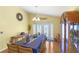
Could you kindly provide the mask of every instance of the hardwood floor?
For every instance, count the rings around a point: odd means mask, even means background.
[[[52,42],[46,41],[46,53],[60,53],[60,44],[57,42],[50,41]]]
[[[60,53],[60,44],[57,42],[50,41],[46,41],[46,43],[45,41],[46,49],[44,53]],[[8,49],[5,50],[0,53],[8,53]]]

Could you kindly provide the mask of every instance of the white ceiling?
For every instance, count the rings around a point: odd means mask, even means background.
[[[63,12],[73,10],[74,10],[78,7],[70,6],[37,6],[39,7],[31,6],[22,6],[24,7],[20,7],[27,11],[32,13],[36,13],[48,15],[53,16],[61,16]]]

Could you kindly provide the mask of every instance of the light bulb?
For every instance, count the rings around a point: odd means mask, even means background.
[[[40,21],[40,19],[41,18],[37,17],[37,21]]]
[[[35,17],[34,16],[33,21],[40,21],[40,18],[39,17]]]
[[[36,21],[36,17],[35,18],[34,16],[33,21]]]

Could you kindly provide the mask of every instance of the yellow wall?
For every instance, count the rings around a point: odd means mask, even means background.
[[[32,25],[34,22],[32,20],[35,15],[35,14],[25,12],[24,10],[18,7],[0,7],[0,32],[3,32],[3,34],[0,34],[0,51],[6,49],[7,48],[7,44],[9,41],[11,36],[17,35],[18,33],[23,32],[28,32],[28,27],[27,29],[28,25],[29,24],[30,24],[32,28]],[[53,24],[54,26],[53,30],[54,34],[53,32],[54,36],[55,37],[59,32],[60,34],[60,18],[51,16],[43,15],[39,14],[40,17],[44,17],[48,19],[46,20],[41,20],[40,23],[43,22],[41,23],[45,22],[49,22]],[[16,18],[16,14],[19,12],[22,13],[23,17],[23,20],[22,21],[18,21]],[[32,34],[32,29],[31,29],[30,33]]]
[[[0,34],[0,51],[7,48],[7,45],[6,45],[9,40],[11,36],[18,34],[20,32],[27,32],[27,27],[28,21],[27,23],[28,17],[28,16],[26,12],[18,7],[0,7],[0,31],[4,32],[2,33],[4,34]],[[16,18],[16,14],[19,12],[22,13],[23,17],[23,20],[22,21],[18,21]]]
[[[78,6],[75,10],[79,11],[79,7]]]
[[[39,14],[39,17],[44,17],[44,18],[47,18],[47,20],[41,20],[40,23],[48,22],[47,23],[49,22],[53,24],[53,35],[54,35],[54,38],[57,34],[60,34],[60,18],[59,17],[53,17],[54,16],[42,15],[42,14]],[[35,15],[35,14],[29,13],[29,24],[32,25],[34,22],[32,20]],[[32,28],[31,29],[30,33],[32,33]],[[31,26],[32,27],[32,26]]]

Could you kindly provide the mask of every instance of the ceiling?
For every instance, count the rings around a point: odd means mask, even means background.
[[[48,15],[53,16],[61,16],[63,12],[67,11],[74,10],[78,7],[74,6],[76,7],[72,6],[23,6],[20,8],[22,8],[26,11],[32,13],[36,13]]]

